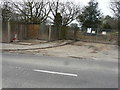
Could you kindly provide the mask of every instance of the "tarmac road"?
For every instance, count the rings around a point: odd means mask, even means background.
[[[25,54],[5,53],[3,53],[2,56],[2,87],[5,88],[118,88],[118,63],[116,62],[100,61],[79,59],[67,58],[56,57],[48,56],[41,56]]]

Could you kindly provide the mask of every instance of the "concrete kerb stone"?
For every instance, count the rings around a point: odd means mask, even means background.
[[[43,49],[51,48],[63,46],[69,44],[76,42],[74,41],[70,41],[72,42],[67,42],[62,44],[56,45],[45,47],[38,48],[34,48],[22,49],[2,49],[2,51],[19,51],[30,50]]]

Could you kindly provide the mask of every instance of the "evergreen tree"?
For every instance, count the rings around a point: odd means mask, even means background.
[[[109,23],[105,23],[104,25],[103,23],[103,28],[106,29],[111,29],[111,27]]]
[[[91,0],[88,4],[88,6],[85,6],[83,10],[82,14],[79,15],[77,19],[78,19],[78,20],[82,25],[82,27],[91,28],[96,28],[100,25],[101,21],[101,14],[99,9],[98,8],[98,2],[97,2],[93,0]]]
[[[61,30],[62,22],[62,17],[60,13],[56,13],[56,15],[54,19],[54,21],[55,29],[58,30],[59,34],[58,32],[59,39],[61,39],[61,34],[62,34]]]
[[[58,27],[62,25],[62,15],[61,17],[60,13],[57,13],[54,19],[54,25]]]

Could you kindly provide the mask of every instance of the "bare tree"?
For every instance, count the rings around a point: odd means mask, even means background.
[[[114,13],[117,17],[120,17],[120,1],[118,0],[111,0],[110,7]]]
[[[11,2],[6,1],[2,1],[0,7],[1,5],[2,17],[3,21],[7,21],[10,17],[11,19],[11,17],[14,13],[14,11],[10,3]]]
[[[120,1],[118,0],[112,0],[110,5],[112,6],[110,7],[114,13],[115,15],[116,17],[117,15],[118,21],[118,30],[120,30],[120,24],[119,26],[120,20]]]
[[[22,18],[26,21],[30,23],[40,23],[44,22],[47,18],[50,12],[49,6],[49,2],[44,0],[39,1],[31,0],[26,0],[25,2],[25,0],[21,2],[13,2],[13,3],[15,7],[15,11],[20,14]]]
[[[69,2],[63,3],[58,0],[56,1],[52,1],[50,7],[51,13],[53,17],[52,19],[51,16],[49,16],[50,18],[53,22],[55,25],[57,15],[61,16],[62,20],[59,18],[57,19],[61,21],[59,22],[62,22],[60,27],[56,26],[57,28],[55,29],[59,30],[59,38],[62,39],[60,38],[65,39],[66,39],[66,33],[67,27],[66,26],[72,22],[74,20],[75,20],[78,15],[79,15],[80,11],[80,7],[72,2]]]
[[[69,24],[74,20],[76,19],[76,16],[77,18],[80,12],[80,8],[77,4],[76,6],[73,2],[66,2],[66,3],[62,5],[61,12],[61,14],[63,18],[62,17],[62,22],[63,26],[65,26]]]
[[[62,17],[62,25],[65,26],[69,24],[74,20],[75,20],[78,15],[79,12],[80,14],[80,7],[72,2],[68,2],[64,3],[58,1],[60,0],[55,1],[57,2],[53,1],[51,3],[51,7],[50,5],[51,12],[54,18],[49,17],[53,20],[54,20],[55,16],[56,18],[57,13],[60,13]]]

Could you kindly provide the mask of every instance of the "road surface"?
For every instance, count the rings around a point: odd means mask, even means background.
[[[2,56],[2,87],[5,88],[118,88],[118,63],[116,62],[100,61],[79,59],[75,58],[65,58],[50,56],[43,56],[24,54],[7,53],[3,53]]]

